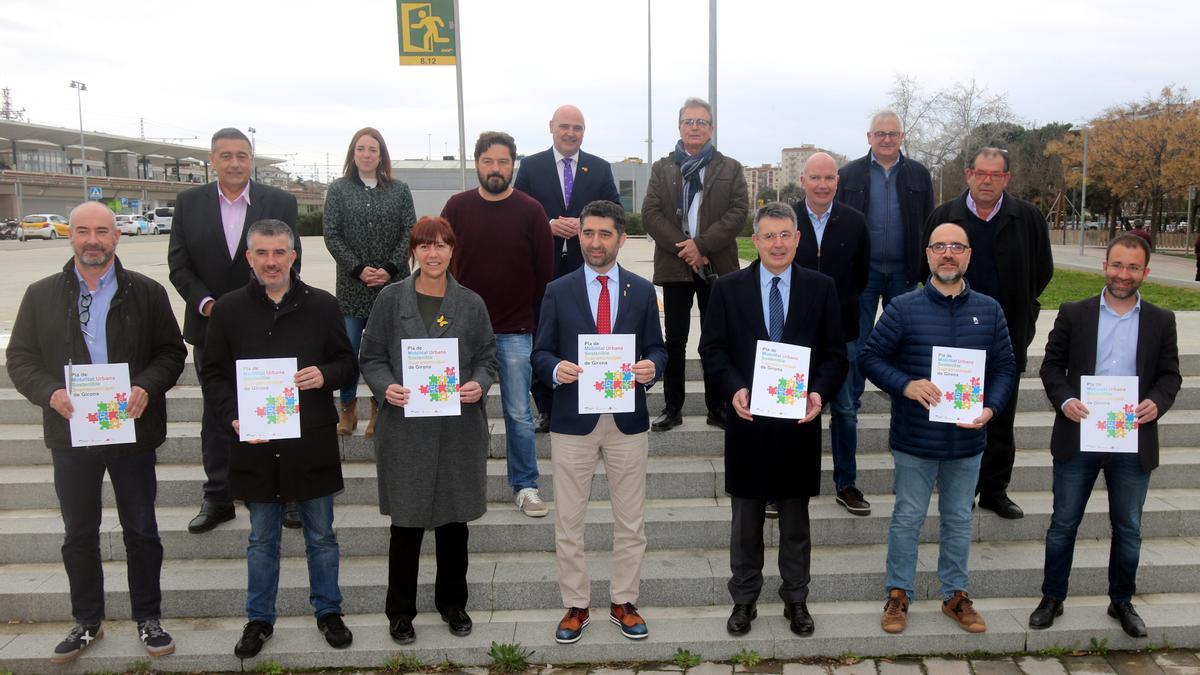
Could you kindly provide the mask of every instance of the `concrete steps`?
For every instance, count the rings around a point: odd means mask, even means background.
[[[597,607],[581,641],[571,646],[553,642],[553,631],[562,610],[473,611],[474,632],[464,639],[451,636],[436,614],[421,614],[415,622],[417,642],[402,648],[389,639],[386,620],[380,613],[346,615],[346,623],[354,632],[354,644],[344,651],[325,646],[311,617],[280,617],[274,636],[257,658],[242,662],[231,653],[244,622],[239,618],[166,620],[178,646],[174,655],[153,661],[152,668],[183,671],[254,671],[271,661],[286,668],[323,668],[380,669],[396,654],[414,657],[429,665],[449,660],[459,666],[487,665],[490,643],[518,643],[533,651],[533,663],[603,663],[615,660],[669,662],[678,647],[712,660],[727,660],[740,650],[754,650],[765,659],[794,659],[851,653],[882,656],[977,652],[1004,653],[1058,647],[1088,647],[1092,638],[1104,636],[1108,650],[1140,650],[1149,643],[1179,647],[1193,643],[1200,594],[1145,595],[1141,598],[1150,638],[1146,640],[1129,639],[1105,613],[1107,597],[1074,596],[1053,628],[1033,632],[1025,626],[1034,598],[979,599],[976,604],[989,626],[987,633],[967,635],[941,614],[938,602],[917,602],[911,606],[908,631],[899,635],[886,635],[877,627],[881,602],[809,602],[817,626],[814,636],[801,639],[789,632],[780,604],[762,602],[752,632],[738,639],[727,635],[724,626],[727,613],[725,607],[641,607],[650,629],[649,638],[635,643],[622,637]],[[19,673],[44,673],[51,670],[44,654],[71,627],[63,622],[0,627],[0,653],[5,667]],[[53,672],[67,674],[123,670],[146,657],[129,621],[105,622],[105,637],[73,664],[52,667]]]
[[[561,663],[669,660],[678,647],[712,660],[726,659],[741,649],[754,649],[766,659],[847,653],[878,655],[1016,651],[1089,644],[1091,638],[1106,639],[1108,649],[1142,649],[1150,642],[1200,648],[1200,432],[1200,378],[1187,377],[1175,406],[1160,424],[1162,466],[1153,474],[1143,522],[1144,541],[1137,604],[1151,631],[1150,641],[1129,640],[1105,614],[1109,528],[1105,487],[1098,483],[1080,530],[1067,614],[1049,631],[1033,632],[1025,625],[1038,597],[1051,500],[1052,464],[1048,447],[1053,416],[1035,373],[1041,358],[1034,355],[1022,385],[1011,496],[1027,511],[1024,520],[1007,521],[980,509],[973,516],[971,591],[990,626],[983,635],[966,635],[940,613],[937,573],[937,495],[923,530],[917,581],[918,596],[907,633],[893,637],[879,630],[887,531],[892,505],[893,462],[887,449],[888,401],[869,386],[859,421],[858,485],[874,505],[871,516],[853,517],[834,502],[828,432],[822,462],[822,493],[810,507],[814,547],[810,606],[818,625],[816,636],[802,640],[789,633],[778,603],[777,549],[768,549],[760,616],[751,635],[739,639],[727,635],[729,503],[724,491],[723,433],[706,425],[698,360],[690,360],[684,425],[667,433],[651,433],[646,512],[648,548],[639,605],[650,623],[651,638],[639,644],[623,639],[605,619],[611,543],[611,514],[602,462],[597,468],[585,537],[592,575],[593,621],[580,644],[564,646],[553,643],[553,629],[562,613],[553,558],[554,518],[530,519],[515,511],[505,476],[504,432],[496,391],[489,393],[488,513],[471,524],[469,585],[476,632],[464,639],[451,637],[433,609],[432,534],[426,538],[419,585],[418,641],[405,650],[389,640],[381,607],[386,585],[388,520],[378,513],[373,444],[359,433],[341,440],[347,489],[336,497],[344,607],[357,639],[349,650],[327,648],[311,620],[301,532],[285,530],[277,632],[258,659],[242,662],[231,654],[244,620],[247,512],[239,505],[237,519],[201,536],[187,533],[186,524],[195,515],[202,479],[199,438],[200,394],[191,365],[169,397],[169,437],[158,453],[158,518],[166,554],[163,577],[165,625],[175,636],[179,651],[152,664],[156,670],[252,670],[269,660],[290,668],[378,668],[399,651],[429,662],[486,665],[490,642],[517,642],[534,651],[533,662]],[[49,455],[41,440],[40,412],[13,391],[6,372],[0,368],[0,617],[12,621],[0,627],[0,672],[47,672],[47,654],[68,628],[69,596],[60,556],[62,530]],[[146,658],[130,624],[124,548],[110,487],[105,485],[101,545],[107,587],[107,636],[80,661],[54,672],[120,671]],[[548,502],[555,496],[548,436],[538,435],[542,492]],[[1200,353],[1183,356],[1184,374],[1200,376]],[[662,407],[660,387],[648,396],[652,412]],[[766,525],[767,546],[777,543],[777,527]],[[364,420],[369,411],[364,399],[358,413]]]

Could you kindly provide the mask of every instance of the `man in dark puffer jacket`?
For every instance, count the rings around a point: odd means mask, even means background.
[[[895,465],[895,504],[889,529],[886,586],[888,597],[880,623],[886,632],[903,632],[913,591],[919,533],[936,483],[938,488],[940,523],[938,572],[942,587],[943,611],[968,632],[985,632],[986,625],[966,594],[974,485],[986,440],[985,424],[1004,406],[1015,385],[1014,359],[1004,315],[997,301],[971,290],[963,278],[971,253],[966,231],[958,224],[945,223],[932,231],[926,253],[932,274],[924,287],[896,298],[887,307],[859,356],[864,375],[892,397],[890,439]],[[969,348],[986,351],[983,413],[971,423],[950,424],[930,421],[928,411],[943,395],[930,380],[933,347]]]

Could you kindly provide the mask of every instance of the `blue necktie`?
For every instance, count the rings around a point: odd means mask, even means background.
[[[778,287],[780,281],[780,277],[773,277],[771,289],[769,293],[769,336],[771,341],[778,342],[782,341],[784,321],[784,307],[781,294]]]
[[[569,208],[573,187],[573,174],[571,170],[572,158],[563,158],[563,175],[564,197],[564,206]]]

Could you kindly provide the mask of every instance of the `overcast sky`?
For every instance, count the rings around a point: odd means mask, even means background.
[[[399,67],[395,0],[208,0],[202,3],[132,1],[4,0],[0,20],[0,87],[8,87],[31,122],[77,128],[76,94],[68,81],[82,80],[85,129],[138,137],[142,117],[146,136],[206,146],[210,133],[223,126],[256,127],[259,153],[292,159],[306,176],[328,159],[337,174],[352,132],[365,124],[379,127],[396,159],[456,154],[457,128],[454,67]],[[1079,122],[1113,105],[1155,94],[1165,84],[1184,85],[1200,96],[1200,4],[1194,0],[1012,0],[1008,2],[912,1],[908,2],[720,0],[718,4],[718,147],[746,164],[778,163],[780,148],[809,142],[854,157],[863,154],[869,113],[884,105],[895,74],[908,74],[930,90],[973,78],[993,93],[1006,94],[1014,112],[1026,123]],[[549,147],[547,123],[557,104],[580,105],[588,121],[584,149],[611,159],[647,155],[647,4],[645,0],[459,0],[467,148],[482,129],[500,129],[514,134],[520,152],[528,154]],[[708,0],[652,0],[654,157],[665,155],[677,139],[676,110],[686,96],[708,94]]]

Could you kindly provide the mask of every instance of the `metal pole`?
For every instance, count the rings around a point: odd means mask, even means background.
[[[1088,126],[1083,126],[1083,143],[1082,185],[1081,196],[1080,217],[1079,254],[1083,256],[1084,250],[1084,241],[1086,233],[1086,207],[1087,185],[1088,143]]]
[[[70,86],[76,89],[79,115],[80,135],[81,171],[83,189],[84,201],[89,201],[89,193],[86,170],[86,154],[83,122],[82,113],[82,105],[81,96],[82,92],[88,90],[85,83],[72,80]]]
[[[248,130],[251,134],[251,139],[252,153],[251,151],[253,166],[253,177],[256,182],[258,181],[258,168],[256,158],[256,129],[253,127],[248,127]]]
[[[709,102],[712,108],[713,126],[712,141],[714,148],[717,144],[717,122],[718,118],[717,107],[717,0],[710,0],[709,45]]]
[[[647,140],[647,165],[653,165],[654,159],[652,145],[652,45],[651,2],[647,0]]]
[[[465,132],[462,73],[461,26],[462,24],[458,0],[454,0],[453,6],[456,25],[454,33],[455,39],[457,93],[460,167],[461,177],[461,190],[466,191],[466,175],[465,152],[466,145]]]

